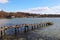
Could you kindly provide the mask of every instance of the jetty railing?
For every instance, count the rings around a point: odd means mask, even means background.
[[[46,26],[52,25],[52,23],[50,22],[43,22],[45,23],[40,23],[28,24],[22,24],[11,26],[7,27],[7,26],[0,27],[0,38],[4,38],[3,37],[6,33],[5,34],[6,30],[12,29],[10,28],[14,28],[15,32],[15,34],[17,34],[17,30],[16,30],[17,28],[19,33],[20,30],[19,29],[22,25],[24,28],[24,32],[28,32],[35,29]],[[31,29],[28,28],[31,27]]]

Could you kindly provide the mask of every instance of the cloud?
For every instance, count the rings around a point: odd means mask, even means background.
[[[1,12],[1,8],[0,10]]]
[[[7,0],[0,0],[0,3],[3,4],[7,3],[9,1]]]
[[[24,12],[32,13],[41,14],[60,14],[60,6],[55,6],[51,7],[43,7],[31,8],[27,10],[21,11]]]

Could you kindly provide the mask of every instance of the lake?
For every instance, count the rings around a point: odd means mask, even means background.
[[[55,23],[53,25],[46,27],[37,29],[33,31],[31,31],[27,33],[23,34],[23,37],[22,35],[16,39],[20,40],[18,39],[25,40],[59,40],[60,38],[60,18],[15,18],[13,19],[0,19],[0,27],[3,26],[1,27],[6,26],[10,26],[20,24],[30,24],[39,23],[46,22],[50,22]],[[10,29],[6,31],[8,35],[10,33],[10,34],[15,32],[11,32],[14,30],[12,29]],[[23,30],[23,28],[20,29]],[[10,31],[10,30],[11,30],[12,31]]]
[[[37,23],[49,21],[42,18],[15,18],[13,19],[1,19],[0,22],[0,26],[5,26],[3,25],[8,26],[19,24],[32,24]],[[43,21],[43,20],[44,20],[45,21]]]

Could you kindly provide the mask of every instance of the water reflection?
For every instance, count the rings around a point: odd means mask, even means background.
[[[4,26],[5,25],[5,26],[12,26],[12,25],[16,25],[16,24],[24,24],[24,23],[27,24],[28,23],[28,24],[33,24],[33,23],[48,22],[49,21],[49,22],[51,21],[52,22],[54,23],[54,25],[48,27],[44,27],[44,28],[36,29],[36,30],[27,33],[21,33],[21,32],[23,32],[24,27],[22,27],[19,29],[20,30],[20,34],[17,34],[16,36],[15,35],[11,35],[11,34],[14,34],[14,31],[13,28],[6,31],[7,32],[7,34],[10,34],[10,35],[7,36],[7,40],[10,39],[10,40],[59,40],[60,39],[60,31],[59,30],[60,30],[60,18],[28,18],[27,20],[26,18],[21,18],[19,19],[19,18],[16,18],[16,19],[4,19],[4,20],[0,20],[0,26]],[[11,35],[11,36],[10,35]]]

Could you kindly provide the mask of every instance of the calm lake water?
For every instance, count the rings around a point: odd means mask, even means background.
[[[46,27],[38,29],[35,30],[25,34],[24,36],[26,37],[22,37],[19,39],[23,40],[60,40],[60,18],[15,18],[13,19],[0,19],[0,26],[4,27],[2,26],[6,25],[4,26],[10,26],[18,24],[25,24],[23,23],[27,24],[31,24],[44,22],[50,22],[55,23],[53,25]],[[15,32],[10,32],[10,30],[14,31],[11,29],[6,31],[9,32],[6,34],[13,33]],[[20,29],[23,30],[23,28]],[[21,38],[22,38],[23,39],[21,39]]]

